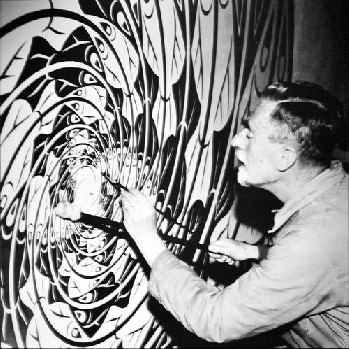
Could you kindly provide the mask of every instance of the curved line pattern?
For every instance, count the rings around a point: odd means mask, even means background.
[[[2,344],[20,347],[51,345],[46,338],[56,338],[57,345],[83,347],[175,347],[178,339],[164,327],[161,318],[147,309],[147,270],[132,243],[116,236],[113,232],[62,220],[54,214],[54,207],[60,201],[78,202],[85,212],[122,222],[118,191],[111,181],[134,186],[153,197],[164,214],[157,217],[160,234],[207,245],[211,238],[225,234],[229,213],[234,197],[229,169],[234,155],[230,142],[242,117],[257,101],[262,82],[279,78],[290,79],[292,71],[292,1],[261,3],[248,0],[238,12],[238,2],[231,0],[211,1],[206,9],[203,1],[176,2],[170,6],[171,0],[141,2],[92,0],[87,2],[75,0],[83,14],[56,8],[55,1],[49,0],[50,8],[23,14],[0,28],[0,41],[27,24],[46,18],[50,19],[39,41],[33,37],[27,58],[22,58],[20,48],[0,71],[2,84],[15,71],[16,82],[11,92],[0,96],[0,136],[1,152],[6,151],[0,177],[1,237],[2,253],[9,262],[1,265]],[[168,248],[191,266],[204,280],[212,277],[205,274],[209,264],[206,252],[196,250],[193,244],[183,245],[170,241]],[[174,18],[174,37],[166,37],[166,14]],[[56,51],[47,38],[64,37],[62,49]],[[176,119],[177,129],[169,136],[165,131],[171,117]],[[225,20],[230,27],[229,36],[222,32],[220,20]],[[19,57],[26,61],[19,70],[15,64]],[[173,83],[168,80],[173,66],[176,76]],[[161,108],[156,105],[161,85],[163,94],[160,99]],[[202,25],[209,25],[210,39],[204,37],[206,30]],[[74,22],[71,32],[61,23]],[[168,48],[165,40],[172,40],[174,47]],[[230,49],[216,52],[229,43]],[[239,221],[233,233],[234,238],[240,225]],[[94,9],[98,14],[90,16]]]

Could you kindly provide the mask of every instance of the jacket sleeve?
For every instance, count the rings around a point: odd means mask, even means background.
[[[224,342],[249,337],[272,329],[311,313],[315,309],[325,309],[334,305],[335,301],[335,294],[330,290],[335,281],[328,258],[315,246],[309,241],[296,234],[290,234],[280,243],[271,247],[268,252],[267,258],[255,265],[232,284],[223,290],[208,284],[197,276],[190,267],[178,259],[168,251],[162,252],[153,263],[149,284],[149,292],[188,329],[207,341]]]

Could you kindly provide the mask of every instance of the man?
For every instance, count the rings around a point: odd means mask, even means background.
[[[337,99],[317,85],[304,82],[292,83],[280,83],[269,86],[262,94],[260,102],[254,112],[245,122],[245,128],[234,137],[232,143],[239,161],[238,182],[244,186],[254,186],[268,190],[283,202],[284,206],[276,213],[274,226],[270,233],[273,237],[273,243],[265,257],[228,287],[220,289],[208,284],[197,276],[192,269],[168,251],[156,230],[156,213],[147,197],[135,189],[128,191],[122,190],[122,202],[124,209],[124,224],[151,268],[149,292],[188,329],[208,341],[225,342],[253,336],[282,326],[285,330],[284,339],[293,347],[349,347],[348,196],[348,176],[338,162],[330,162],[343,116],[342,107]],[[227,240],[211,243],[212,256],[227,255],[222,259],[231,261],[252,258],[258,259],[257,247]]]

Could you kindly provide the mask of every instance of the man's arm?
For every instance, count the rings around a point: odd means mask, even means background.
[[[188,329],[200,337],[210,341],[221,342],[235,340],[259,334],[295,320],[310,313],[324,298],[324,291],[327,295],[325,304],[333,302],[332,296],[329,289],[336,283],[328,269],[328,260],[311,242],[304,239],[304,232],[292,232],[268,250],[268,256],[241,276],[231,285],[223,289],[211,285],[203,280],[185,263],[181,261],[168,250],[156,232],[156,213],[150,201],[141,193],[135,190],[121,193],[124,210],[124,225],[151,267],[149,286],[150,293]]]
[[[269,248],[268,257],[257,264],[241,276],[231,285],[223,289],[218,288],[205,282],[186,264],[178,259],[169,251],[162,252],[154,262],[151,269],[149,288],[150,293],[188,329],[200,337],[209,341],[224,342],[250,337],[273,329],[285,324],[296,320],[310,313],[324,298],[324,292],[329,295],[326,299],[326,306],[331,305],[333,301],[329,288],[336,283],[329,271],[328,262],[311,243],[290,235],[283,243]]]
[[[218,240],[211,243],[208,248],[211,257],[219,262],[223,262],[227,263],[231,265],[241,261],[251,259],[259,261],[265,258],[267,254],[268,250],[268,246],[260,245],[255,245],[227,238],[223,238]]]
[[[167,248],[157,233],[156,222],[156,213],[150,200],[142,193],[134,189],[127,190],[129,191],[122,190],[122,203],[124,210],[124,223],[127,230],[135,241],[138,247],[142,253],[149,266],[151,266],[156,257]],[[258,246],[226,238],[222,238],[210,244],[209,247],[210,256],[218,261],[232,264],[249,259],[253,259],[259,261],[266,257],[268,247],[262,245]]]
[[[122,203],[124,214],[124,224],[126,229],[133,239],[134,240],[143,256],[150,267],[152,266],[153,262],[162,251],[167,250],[167,248],[163,241],[157,233],[156,220],[156,212],[150,199],[139,191],[135,189],[123,190],[122,188],[121,193]]]

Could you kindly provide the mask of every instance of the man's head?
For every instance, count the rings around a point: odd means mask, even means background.
[[[232,145],[236,148],[236,155],[242,163],[239,169],[238,180],[241,185],[251,185],[268,188],[269,184],[279,181],[283,174],[296,164],[302,168],[311,170],[315,168],[319,170],[329,167],[333,151],[338,140],[339,128],[344,118],[343,106],[337,99],[321,87],[315,84],[306,82],[297,82],[289,83],[283,82],[268,86],[262,93],[260,102],[253,113],[244,122],[246,127],[234,137]]]

